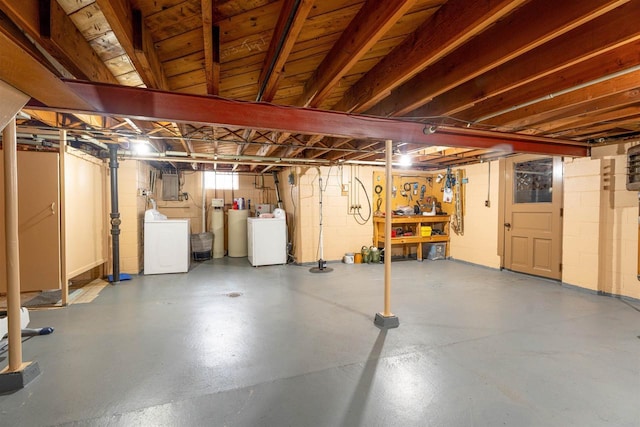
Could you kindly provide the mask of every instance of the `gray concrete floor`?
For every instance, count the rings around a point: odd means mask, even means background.
[[[305,266],[250,267],[245,259],[221,259],[198,264],[187,274],[144,276],[106,288],[94,302],[53,311],[31,312],[32,327],[55,326],[55,334],[24,341],[25,360],[37,360],[43,373],[23,390],[0,396],[0,425],[7,426],[427,426],[640,426],[640,311],[625,301],[564,288],[557,283],[508,272],[500,272],[453,261],[393,262],[393,310],[400,319],[400,328],[383,332],[372,325],[374,314],[382,308],[383,266],[331,264],[333,273],[311,274]]]

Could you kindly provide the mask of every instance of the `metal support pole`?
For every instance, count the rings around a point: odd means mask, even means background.
[[[19,222],[18,213],[17,151],[16,130],[15,117],[7,125],[3,131],[4,175],[6,255],[7,303],[9,359],[8,372],[18,372],[22,366],[22,353],[20,309],[20,277],[18,227]]]
[[[110,215],[112,242],[112,284],[119,284],[120,282],[119,244],[120,226],[121,223],[120,214],[118,210],[118,187],[117,170],[119,165],[118,163],[117,156],[118,144],[109,144],[109,157],[111,197],[111,211]]]
[[[392,313],[390,308],[391,284],[391,256],[392,248],[391,239],[392,217],[392,189],[393,185],[392,174],[392,140],[386,140],[385,147],[386,160],[385,175],[386,182],[385,201],[385,222],[384,253],[384,309],[382,313],[377,313],[374,320],[374,324],[379,327],[386,328],[394,328],[399,326],[399,319]]]

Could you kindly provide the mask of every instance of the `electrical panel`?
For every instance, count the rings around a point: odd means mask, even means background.
[[[179,201],[179,174],[163,173],[162,176],[162,199],[165,201]]]
[[[627,180],[626,184],[627,190],[636,191],[640,191],[640,145],[638,145],[628,149],[627,155],[628,159],[627,174]]]

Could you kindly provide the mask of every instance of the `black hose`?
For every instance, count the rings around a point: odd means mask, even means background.
[[[367,205],[369,208],[369,213],[367,218],[365,219],[362,215],[358,209],[357,215],[361,218],[363,222],[360,222],[354,215],[354,218],[356,218],[356,222],[361,225],[365,225],[369,220],[371,218],[372,212],[372,208],[371,204],[366,188],[359,178],[355,177],[355,180],[359,183],[363,190],[367,199]]]

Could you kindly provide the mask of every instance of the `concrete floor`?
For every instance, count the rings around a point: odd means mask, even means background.
[[[0,426],[359,426],[640,426],[640,311],[624,301],[565,288],[556,283],[509,272],[500,272],[453,261],[393,262],[393,309],[400,319],[400,328],[384,332],[373,326],[373,315],[382,308],[383,266],[331,264],[333,273],[311,274],[306,267],[292,266],[250,267],[245,258],[209,261],[198,264],[187,274],[144,276],[106,288],[94,302],[59,310],[31,312],[32,327],[55,326],[54,335],[31,338],[24,343],[25,360],[37,360],[43,373],[23,390],[0,396]]]

